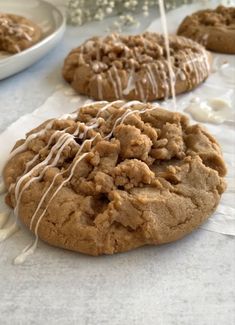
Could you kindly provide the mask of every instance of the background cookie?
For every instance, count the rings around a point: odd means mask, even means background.
[[[100,99],[111,100],[124,98],[129,100],[136,99],[143,101],[151,101],[164,98],[171,96],[171,91],[168,66],[166,58],[166,53],[163,36],[153,33],[147,32],[141,35],[129,36],[114,34],[103,38],[99,37],[95,37],[87,41],[79,47],[71,51],[65,60],[63,70],[63,75],[66,81],[78,92],[89,96],[96,99]],[[194,88],[208,77],[209,71],[209,65],[208,54],[203,47],[192,41],[182,37],[170,36],[170,50],[175,82],[176,95]]]
[[[16,15],[10,14],[0,13],[0,50],[2,50],[11,53],[16,53],[24,50],[30,47],[34,44],[41,38],[42,32],[40,27],[30,20],[24,17]]]
[[[231,54],[235,54],[235,7],[230,7],[218,6],[215,10],[208,9],[199,11],[185,18],[179,27],[177,34],[183,36],[190,38],[202,44],[209,50],[217,52]]]
[[[26,140],[20,140],[16,145],[4,170],[4,178],[8,193],[5,201],[12,207],[25,225],[38,234],[41,239],[53,245],[93,255],[110,254],[126,251],[144,245],[165,243],[179,239],[194,229],[210,216],[215,209],[225,188],[224,176],[227,171],[218,145],[214,138],[198,125],[190,125],[186,116],[168,111],[149,104],[134,102],[126,103],[118,101],[111,103],[99,102],[83,107],[69,117],[47,121],[27,135]]]

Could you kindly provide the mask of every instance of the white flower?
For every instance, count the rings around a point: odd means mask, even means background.
[[[67,4],[67,9],[68,23],[78,25],[82,25],[88,21],[97,20],[102,20],[108,16],[118,14],[119,16],[113,25],[114,28],[119,30],[126,25],[136,24],[139,22],[134,18],[134,14],[142,11],[144,17],[149,15],[150,8],[157,9],[158,7],[158,0],[69,0]],[[165,0],[164,2],[167,10],[172,9],[176,6],[176,0]],[[188,0],[183,0],[184,3],[193,2]]]

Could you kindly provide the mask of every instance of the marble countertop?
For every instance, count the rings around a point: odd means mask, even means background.
[[[53,248],[40,243],[39,248],[30,261],[24,265],[18,267],[12,266],[12,257],[27,244],[32,237],[28,233],[22,238],[20,232],[6,242],[0,244],[0,324],[9,325],[47,324],[114,325],[221,325],[235,325],[235,252],[234,237],[198,229],[191,235],[175,243],[154,247],[146,247],[124,254],[95,258]],[[44,102],[62,80],[61,71],[63,60],[69,50],[94,34],[94,30],[102,34],[110,22],[94,23],[77,28],[69,27],[61,43],[42,60],[26,70],[14,76],[0,82],[0,132],[22,115],[33,111]],[[151,13],[150,18],[142,20],[139,28],[129,30],[129,32],[137,32],[144,30],[155,14]]]

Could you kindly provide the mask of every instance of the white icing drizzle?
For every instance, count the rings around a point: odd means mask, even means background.
[[[99,110],[96,116],[96,119],[100,114],[101,113],[106,110],[110,107],[116,104],[123,103],[123,100],[116,100],[118,101],[111,102],[107,104],[102,108]]]
[[[9,218],[11,212],[9,211],[4,211],[6,212],[1,212],[0,215],[0,229],[2,229],[7,222]]]
[[[167,61],[162,61],[164,62],[159,62],[160,67],[163,79],[163,83],[165,92],[164,98],[167,99],[170,97],[170,87],[171,85],[169,83],[170,79],[168,77],[166,72],[166,68],[167,68],[168,70],[168,65]],[[164,65],[166,65],[166,67],[165,67]]]
[[[137,105],[142,104],[141,102],[137,101],[130,101],[132,102],[127,102],[127,103],[120,107],[120,109],[127,109],[121,117],[117,118],[112,129],[110,133],[103,138],[105,139],[109,139],[112,135],[117,125],[123,123],[126,117],[130,115],[131,114],[138,113],[140,114],[147,111],[150,111],[150,109],[138,110],[132,110],[127,107],[130,107],[134,105]],[[155,104],[153,108],[154,109],[158,108],[160,106],[157,104]]]
[[[201,37],[198,41],[199,43],[206,47],[208,40],[209,34],[205,34],[201,36]]]
[[[92,64],[92,68],[94,72],[98,73],[99,72],[100,64],[99,62],[94,62],[96,63]]]
[[[5,240],[14,234],[20,229],[18,224],[16,222],[14,223],[10,226],[4,229],[0,230],[0,242],[4,241]]]
[[[77,153],[72,164],[65,170],[56,174],[47,190],[42,196],[32,217],[31,216],[30,228],[32,231],[34,222],[36,222],[34,229],[36,239],[34,243],[26,247],[18,257],[17,256],[14,262],[16,264],[20,264],[24,262],[26,258],[34,252],[36,248],[38,240],[38,231],[40,223],[48,208],[51,202],[66,183],[70,181],[79,162],[87,156],[89,152],[85,152],[80,155],[85,145],[94,141],[98,134],[90,139],[85,139],[88,130],[98,128],[100,121],[98,117],[101,111],[108,110],[113,104],[121,104],[120,108],[125,110],[122,115],[118,118],[116,120],[111,131],[104,139],[107,139],[111,137],[118,123],[123,123],[126,118],[132,114],[137,113],[141,114],[147,111],[151,111],[159,107],[156,105],[149,109],[145,109],[133,110],[128,108],[134,105],[142,105],[139,101],[124,102],[118,99],[116,102],[110,103],[104,101],[95,103],[87,104],[90,106],[100,104],[104,105],[97,113],[93,124],[89,125],[84,125],[86,131],[79,133],[79,126],[73,134],[64,133],[60,134],[56,142],[45,159],[34,167],[28,172],[22,175],[17,182],[15,188],[16,208],[15,206],[16,215],[19,207],[20,199],[23,193],[30,184],[43,176],[48,168],[56,165],[64,148],[72,141],[75,134],[84,139],[84,140]],[[54,187],[56,179],[61,175],[66,173],[69,172],[67,178],[62,181],[51,196],[46,206],[38,217],[36,216],[42,207],[45,200],[49,193]],[[11,234],[12,234],[18,229],[15,224],[8,229],[5,229],[2,234],[2,238],[6,238]],[[31,177],[36,170],[37,172],[40,167],[43,167],[38,176]],[[30,177],[28,181],[20,188],[23,181],[26,177]],[[51,163],[50,161],[54,152],[55,156]],[[62,131],[55,131],[56,134]]]
[[[210,71],[210,65],[208,59],[208,55],[207,55],[205,50],[202,50],[203,56],[200,58],[198,58],[198,63],[199,67],[198,70],[201,71],[202,75],[202,79],[199,81],[202,81],[207,76]]]
[[[77,119],[77,116],[79,112],[79,110],[78,110],[74,112],[68,114],[67,112],[67,114],[63,114],[62,116],[58,118],[58,120],[71,119],[74,121]]]
[[[207,73],[211,72],[210,71],[210,66],[208,56],[205,50],[203,50],[203,57],[206,68]]]
[[[176,110],[175,86],[176,82],[176,76],[185,81],[191,82],[191,74],[194,70],[195,78],[191,86],[196,85],[193,83],[200,83],[207,75],[210,68],[207,53],[203,50],[202,46],[183,37],[180,37],[179,44],[180,45],[179,52],[184,58],[184,62],[180,62],[180,67],[173,66],[171,54],[170,42],[174,42],[174,38],[169,37],[167,27],[165,13],[163,4],[163,0],[159,3],[164,33],[164,47],[167,54],[165,59],[160,58],[143,64],[146,55],[141,53],[136,45],[130,50],[119,35],[113,34],[106,38],[108,41],[113,40],[113,45],[122,48],[124,57],[128,58],[129,67],[124,65],[123,69],[127,69],[126,73],[127,79],[126,88],[122,90],[122,83],[120,71],[115,64],[111,62],[111,66],[102,62],[98,62],[101,58],[100,44],[98,40],[98,45],[92,40],[87,41],[80,49],[79,58],[81,55],[84,62],[84,55],[92,50],[96,50],[96,60],[90,62],[91,69],[96,73],[97,95],[99,99],[103,99],[102,71],[107,72],[108,81],[113,89],[115,99],[126,97],[134,89],[135,95],[139,97],[142,102],[148,100],[151,93],[156,97],[161,97],[168,99],[171,95]],[[140,38],[147,53],[148,47],[148,43],[143,36],[139,35]],[[140,75],[136,69],[139,63],[142,67],[142,71],[146,75]],[[155,44],[162,57],[164,53],[162,46]],[[132,56],[130,59],[130,51],[132,51]],[[186,67],[191,69],[188,73]],[[196,49],[196,52],[191,50],[191,48]],[[103,45],[106,52],[106,44]]]
[[[14,23],[11,19],[4,17],[0,17],[0,27],[2,27],[6,29],[10,36],[14,34],[16,37],[20,37],[24,38],[29,41],[32,41],[32,37],[26,32],[25,33],[24,28],[26,28],[30,31],[33,31],[34,29],[33,27],[25,25],[25,24],[18,23]],[[21,51],[18,45],[16,44],[14,44],[15,49],[16,47],[17,52],[19,52]]]
[[[101,75],[97,75],[97,84],[98,94],[98,98],[102,100],[103,99],[103,95],[102,82],[102,77]]]
[[[28,172],[29,168],[35,163],[35,160],[36,162],[39,157],[39,154],[37,154],[33,159],[26,163],[25,170],[24,169],[24,174]],[[50,143],[50,140],[48,144],[45,148],[49,147]]]
[[[175,73],[176,77],[176,80],[179,75],[180,80],[185,81],[187,78],[185,73],[183,69],[181,68],[177,68],[176,75]]]
[[[156,94],[156,98],[158,95],[158,85],[157,80],[152,68],[152,65],[148,64],[147,67],[148,77],[151,84],[153,94]]]
[[[73,135],[67,133],[63,134],[59,137],[59,141],[52,147],[50,152],[47,156],[45,160],[38,164],[34,167],[27,173],[20,177],[20,178],[16,184],[15,189],[16,205],[14,211],[15,215],[18,216],[18,212],[20,201],[21,198],[24,191],[30,186],[33,181],[41,179],[45,173],[48,168],[56,166],[63,150],[72,140],[75,143],[73,136],[77,133],[77,129]],[[20,189],[20,185],[21,187],[23,181],[28,177],[32,176],[34,172],[38,170],[39,168],[45,166],[47,167],[43,168],[39,175],[31,178],[24,184],[21,190]],[[56,154],[52,162],[53,163],[48,164],[57,149],[59,149]]]
[[[125,109],[134,105],[138,105],[143,104],[141,102],[137,100],[132,100],[134,101],[124,102],[123,106],[120,107],[120,109]]]
[[[193,68],[195,75],[195,82],[196,84],[200,82],[201,78],[201,76],[199,76],[199,72],[197,67],[198,61],[199,60],[194,59],[192,56],[191,50],[189,48],[188,52],[186,48],[187,53],[186,55],[189,59],[189,64],[191,64]],[[200,73],[203,74],[203,71]]]
[[[135,74],[134,69],[132,69],[129,75],[127,85],[125,89],[124,89],[122,93],[125,95],[128,95],[134,88],[135,90],[135,81],[134,76]]]
[[[24,248],[24,250],[15,258],[13,262],[15,265],[19,265],[24,263],[28,256],[32,255],[35,251],[37,247],[38,242],[38,238],[36,238],[34,243],[31,246],[31,244]]]
[[[38,154],[34,156],[34,158],[27,162],[25,168],[25,169],[22,175],[21,176],[26,174],[27,173],[29,169],[40,156],[39,152]],[[49,147],[51,144],[53,140],[56,136],[57,134],[61,134],[61,135],[65,133],[66,132],[68,128],[64,129],[66,130],[58,131],[54,132],[50,138],[48,142],[48,143],[44,149],[50,148]],[[11,191],[17,182],[18,182],[19,178],[17,178],[16,183],[12,183],[9,188],[9,192]],[[27,142],[27,139],[26,140]]]
[[[20,177],[20,180],[16,183],[15,192],[16,198],[18,198],[18,194],[20,186],[24,179],[28,177],[35,171],[40,167],[46,165],[50,160],[57,149],[59,149],[65,140],[67,140],[68,135],[64,133],[59,136],[59,141],[56,142],[47,156],[43,161],[35,166],[27,173]],[[56,131],[52,136],[48,143],[50,143],[52,138],[56,138],[55,137],[59,132],[60,131]],[[32,160],[27,163],[27,164],[31,165],[32,164]],[[26,169],[27,171],[28,167],[26,164]]]
[[[89,154],[88,152],[86,153],[84,153],[77,159],[72,167],[71,171],[69,175],[59,186],[53,194],[47,204],[46,207],[42,213],[39,217],[35,227],[35,233],[37,237],[38,235],[38,230],[40,222],[45,214],[51,202],[57,194],[66,183],[70,181],[79,162]],[[96,138],[94,137],[91,141],[92,141]],[[32,228],[32,223],[31,226]]]
[[[116,82],[118,92],[119,96],[119,98],[120,98],[124,97],[122,95],[122,85],[121,80],[119,74],[115,65],[114,65],[112,69],[114,73]]]
[[[139,89],[140,98],[142,102],[145,102],[146,101],[146,97],[144,93],[144,89],[142,85],[141,81],[140,79],[137,83],[136,81],[137,89]]]
[[[44,135],[49,128],[50,130],[52,126],[54,121],[50,121],[45,127],[44,129],[34,133],[28,136],[24,143],[23,144],[19,146],[11,152],[8,158],[7,162],[13,158],[13,157],[19,153],[20,153],[27,149],[27,146],[30,141],[37,137],[41,135]]]
[[[25,32],[22,33],[22,34],[28,41],[32,41],[32,37],[30,36]]]
[[[110,70],[109,69],[108,74],[109,78],[112,84],[114,90],[115,96],[117,99],[119,98],[118,93],[117,85],[115,80],[114,79],[112,75],[112,71]]]
[[[81,138],[86,138],[87,132],[92,129],[96,129],[99,125],[99,121],[100,122],[98,118],[97,122],[94,123],[88,126],[85,125],[85,130],[83,134],[83,137]]]
[[[40,223],[48,208],[51,202],[64,185],[68,182],[69,182],[73,175],[74,171],[77,166],[78,163],[90,153],[84,153],[82,156],[77,159],[74,165],[71,170],[69,177],[64,180],[52,195],[45,208],[39,217],[36,224],[34,232],[36,237],[36,238],[33,244],[31,244],[24,249],[21,254],[16,257],[14,261],[14,264],[21,264],[25,262],[26,258],[34,253],[37,247],[38,241],[38,231]],[[34,219],[31,219],[30,228],[32,227],[32,222],[33,224]],[[36,213],[34,216],[35,217]]]
[[[29,30],[34,31],[34,27],[24,24],[21,23],[20,26]]]
[[[159,0],[159,6],[161,18],[161,22],[162,24],[164,37],[165,45],[167,56],[167,62],[169,74],[170,85],[171,93],[174,107],[175,111],[177,109],[176,104],[175,85],[175,80],[176,82],[175,75],[174,70],[173,70],[170,58],[170,50],[168,33],[166,17],[165,12],[164,2],[163,0]]]
[[[21,50],[18,44],[14,44],[14,46],[16,50],[18,53],[22,51]]]
[[[81,108],[92,106],[96,105],[97,104],[102,105],[107,103],[109,102],[105,101],[92,102],[88,101],[90,102],[84,104],[84,106],[83,104]]]
[[[145,51],[146,49],[147,51],[147,44],[145,38],[141,35],[140,37],[143,43]]]
[[[162,70],[160,74],[158,67],[160,68],[159,62],[158,60],[155,64],[154,62],[152,66],[153,74],[157,76],[161,79],[163,78],[164,70]],[[161,95],[159,94],[160,90],[159,85],[160,84],[156,83],[156,86],[158,90],[158,94]],[[164,96],[165,97],[166,97],[165,93]],[[165,84],[165,81],[164,82]]]
[[[202,101],[201,102],[199,98],[194,98],[191,102],[188,107],[186,107],[185,111],[191,114],[194,119],[200,122],[206,122],[218,124],[222,123],[226,121],[235,121],[235,114],[232,109],[231,105],[228,100],[227,100],[223,98],[214,98]]]
[[[141,59],[141,55],[136,47],[134,47],[133,52],[134,56],[137,61],[140,61]]]
[[[70,167],[69,168],[62,172],[56,174],[53,179],[49,187],[44,194],[41,199],[31,219],[30,225],[30,229],[32,229],[33,224],[38,211],[40,211],[39,210],[45,199],[48,194],[53,187],[56,180],[58,176],[65,174],[69,169]],[[85,140],[79,149],[77,153],[75,158],[80,154],[86,143],[91,142],[95,139],[95,137],[89,140]],[[92,126],[94,128],[98,125],[96,124]]]
[[[123,117],[121,117],[120,122],[121,125],[127,117],[135,113],[137,113],[141,114],[155,110],[160,107],[159,106],[158,104],[155,104],[154,107],[150,108],[152,109],[136,110],[128,110],[126,114],[125,113]]]
[[[184,69],[181,69],[186,71],[186,67],[188,64],[188,67],[193,68],[193,70],[195,74],[195,78],[194,83],[199,83],[204,80],[206,76],[207,76],[210,70],[210,67],[207,54],[205,50],[199,45],[198,46],[199,51],[200,49],[200,54],[193,53],[191,50],[186,47],[190,47],[189,46],[195,47],[195,45],[192,41],[192,40],[182,37],[181,36],[181,41],[182,43],[186,48],[184,51],[181,52],[184,57],[185,62],[182,64],[183,68]],[[190,80],[190,78],[187,79]]]

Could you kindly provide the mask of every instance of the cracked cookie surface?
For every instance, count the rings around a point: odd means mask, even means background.
[[[24,17],[12,14],[0,13],[0,50],[5,51],[11,53],[18,53],[30,47],[40,40],[42,33],[41,28],[36,24],[30,20]]]
[[[171,90],[169,69],[167,59],[164,38],[159,34],[147,32],[141,35],[129,36],[116,34],[112,34],[105,37],[94,37],[88,40],[80,46],[71,51],[65,60],[62,73],[64,78],[78,93],[86,95],[99,100],[105,99],[110,101],[118,99],[149,101],[171,97]],[[172,65],[172,77],[174,81],[175,92],[178,94],[191,90],[200,84],[208,77],[210,68],[210,56],[202,46],[186,38],[177,36],[169,36],[170,54],[170,58]]]
[[[215,139],[199,125],[190,125],[188,118],[183,114],[171,112],[150,104],[117,101],[112,103],[98,102],[82,107],[72,114],[46,122],[30,132],[25,139],[17,142],[5,167],[3,176],[8,192],[6,200],[24,224],[43,240],[53,245],[80,252],[93,255],[110,254],[127,251],[145,245],[154,245],[174,241],[188,234],[206,220],[215,210],[226,187],[224,179],[226,169],[219,146]]]
[[[212,9],[202,10],[196,12],[190,16],[187,16],[179,26],[177,34],[183,36],[187,37],[202,44],[209,50],[217,52],[231,54],[235,54],[235,7],[229,7],[219,6],[213,10]]]

